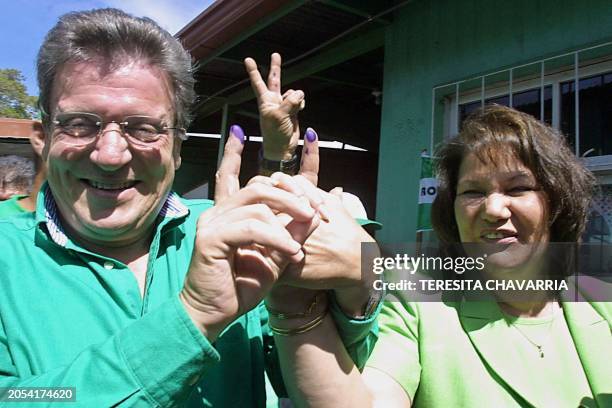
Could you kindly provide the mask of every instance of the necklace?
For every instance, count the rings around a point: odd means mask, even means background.
[[[511,323],[508,323],[513,327],[531,344],[535,347],[536,347],[540,356],[540,358],[544,358],[544,353],[543,344],[538,344],[532,340],[521,330],[515,325]]]
[[[519,333],[523,337],[531,344],[536,348],[539,354],[540,358],[544,358],[544,344],[539,344],[534,341],[530,338],[517,326],[507,319],[506,318],[507,323],[518,331]],[[552,326],[553,320],[555,319],[554,312],[554,307],[552,307],[551,319],[548,323],[547,334],[547,338],[550,333]]]

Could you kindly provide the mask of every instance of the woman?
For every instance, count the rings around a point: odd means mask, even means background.
[[[444,302],[411,302],[410,292],[394,293],[398,300],[386,303],[381,314],[379,339],[362,375],[371,400],[363,404],[385,407],[403,406],[428,407],[501,407],[526,406],[549,407],[612,406],[612,338],[610,330],[611,303],[563,303],[555,291],[533,292],[528,301],[507,292],[491,293],[492,301],[470,301],[470,294],[466,292]],[[497,246],[497,251],[488,257],[483,274],[485,279],[544,279],[554,272],[542,252],[549,242],[577,242],[584,229],[594,178],[580,163],[565,144],[562,136],[530,116],[502,106],[492,105],[485,108],[467,120],[458,136],[448,142],[438,153],[439,191],[432,208],[433,226],[443,244],[461,243],[469,254],[466,243]]]

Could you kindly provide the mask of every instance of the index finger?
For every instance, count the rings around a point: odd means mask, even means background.
[[[244,146],[244,133],[241,127],[237,125],[233,125],[230,129],[230,134],[225,145],[223,157],[215,176],[215,189],[214,200],[218,203],[230,196],[239,191],[240,187],[239,182],[239,176],[241,165],[241,156]]]
[[[308,180],[316,187],[318,182],[319,163],[320,159],[319,158],[318,137],[313,128],[307,128],[304,138],[304,146],[302,152],[299,174],[306,178]]]
[[[270,67],[268,77],[268,81],[267,85],[269,90],[280,94],[281,84],[281,56],[277,53],[272,53],[271,58]]]
[[[260,96],[269,90],[268,89],[257,67],[257,65],[254,59],[248,57],[244,59],[244,64],[250,79],[251,86],[258,100],[259,100]]]

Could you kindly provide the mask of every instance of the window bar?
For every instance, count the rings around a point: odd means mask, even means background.
[[[509,107],[513,108],[513,69],[515,68],[511,68],[509,72]]]
[[[574,52],[574,76],[575,98],[575,113],[574,111],[575,117],[575,153],[578,157],[580,152],[579,147],[580,140],[579,129],[579,71],[579,56],[578,52]]]
[[[432,106],[431,121],[430,143],[430,155],[433,155],[434,138],[435,134],[434,128],[435,126],[435,112],[436,88],[432,88],[432,103],[431,108]]]
[[[540,63],[541,67],[540,80],[541,84],[540,85],[540,121],[544,122],[545,118],[544,119],[544,114],[545,92],[545,85],[544,81],[545,67],[545,62],[542,60]]]
[[[484,107],[485,105],[485,78],[484,74],[481,78],[481,107]]]
[[[561,100],[561,88],[559,82],[557,82],[552,84],[552,101],[557,102],[552,104],[552,127],[557,130],[561,130],[561,109],[559,101]]]
[[[456,116],[456,122],[457,126],[456,129],[456,133],[458,133],[460,128],[460,124],[459,105],[459,82],[457,82],[455,86],[455,101],[454,112]]]

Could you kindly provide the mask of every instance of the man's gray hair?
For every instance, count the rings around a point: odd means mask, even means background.
[[[30,192],[35,173],[33,161],[25,157],[16,155],[4,155],[0,157],[0,188],[5,189],[10,188],[26,194]]]
[[[118,9],[107,8],[88,11],[66,13],[60,17],[59,21],[48,33],[39,51],[37,59],[38,81],[40,89],[39,103],[45,128],[50,129],[50,115],[54,114],[51,102],[54,82],[58,73],[67,63],[76,62],[102,61],[110,68],[121,65],[128,58],[142,60],[164,71],[171,86],[170,92],[173,98],[173,105],[175,112],[175,126],[187,128],[191,119],[190,110],[195,98],[193,77],[191,67],[191,59],[178,40],[151,19],[134,17]]]

